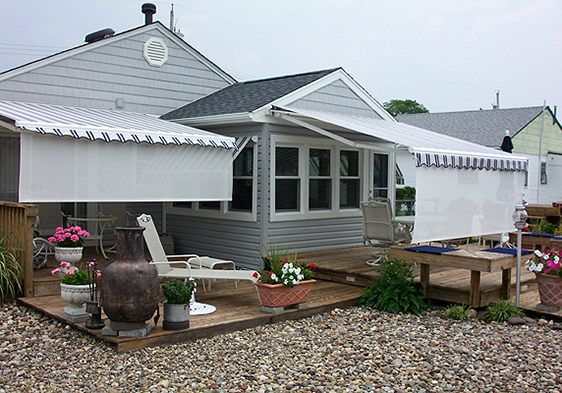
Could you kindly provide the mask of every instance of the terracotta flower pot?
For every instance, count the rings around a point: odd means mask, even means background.
[[[312,284],[316,282],[316,280],[308,280],[306,281],[302,281],[297,285],[293,287],[288,287],[282,284],[267,284],[260,282],[255,283],[262,306],[273,308],[280,307],[284,307],[301,303],[307,303]]]
[[[552,275],[540,273],[534,273],[536,274],[539,293],[541,304],[548,306],[557,307],[562,307],[562,277],[556,275]]]

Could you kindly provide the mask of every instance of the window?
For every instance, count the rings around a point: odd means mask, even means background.
[[[280,220],[338,217],[342,214],[352,216],[357,215],[364,189],[360,188],[365,186],[361,178],[364,171],[362,167],[362,157],[360,149],[347,149],[333,141],[326,141],[315,138],[298,138],[298,146],[295,142],[295,136],[280,136],[276,135],[273,139],[272,148],[272,199],[271,212],[273,221]]]
[[[276,147],[275,152],[275,211],[298,211],[300,208],[300,189],[299,166],[299,148],[293,147]]]
[[[256,214],[257,196],[255,193],[257,180],[254,169],[257,163],[257,159],[255,153],[255,145],[250,141],[238,155],[233,163],[233,176],[232,201],[227,201],[172,202],[168,204],[170,213],[185,215],[219,218],[246,221],[255,221],[257,218]]]
[[[547,164],[546,162],[541,162],[540,182],[542,184],[546,184],[548,183],[547,178],[546,168]]]
[[[395,174],[396,180],[396,184],[399,185],[403,185],[405,184],[405,180],[403,174],[398,165],[397,163],[396,165],[396,176]]]
[[[388,197],[388,154],[382,154],[374,153],[373,170],[373,197]]]
[[[244,211],[251,212],[253,204],[253,146],[246,146],[235,160],[233,164],[233,191],[232,200],[229,204],[229,210],[234,211]]]
[[[359,206],[360,185],[359,172],[359,151],[350,151],[342,150],[340,153],[340,208],[358,208]]]
[[[331,209],[331,189],[330,150],[328,149],[310,149],[309,154],[309,209]]]

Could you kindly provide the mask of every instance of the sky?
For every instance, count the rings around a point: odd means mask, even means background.
[[[552,108],[562,104],[562,22],[562,0],[317,0],[178,0],[173,2],[175,27],[184,34],[184,40],[233,77],[240,81],[342,67],[380,103],[395,99],[414,99],[433,112],[442,112],[491,109],[498,90],[500,108],[542,106],[544,102]],[[122,0],[0,0],[0,10],[4,14],[0,26],[0,72],[82,44],[87,34],[109,27],[117,33],[145,24],[140,9],[144,1]],[[157,8],[154,18],[169,27],[172,2],[153,1]]]

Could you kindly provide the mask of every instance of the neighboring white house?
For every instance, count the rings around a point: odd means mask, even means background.
[[[41,155],[41,142],[49,140],[53,148],[45,166],[56,166],[52,152],[59,146],[88,146],[88,171],[75,166],[67,170],[84,185],[72,189],[79,204],[73,205],[76,214],[97,215],[100,202],[120,204],[122,210],[151,213],[164,231],[173,236],[177,253],[189,252],[231,259],[246,267],[261,267],[260,248],[274,241],[295,252],[357,246],[362,245],[360,201],[381,195],[394,199],[396,155],[406,153],[416,174],[418,189],[414,241],[422,241],[500,232],[512,228],[511,214],[522,193],[527,165],[527,159],[397,122],[381,105],[342,68],[338,68],[238,83],[160,23],[156,22],[69,50],[0,74],[0,100],[4,106],[0,127],[0,192],[21,201],[22,184],[33,188],[27,163],[20,168],[19,145],[23,141],[23,151]],[[105,182],[96,181],[96,192],[90,192],[88,179],[99,174],[111,183],[111,175],[120,176],[119,154],[111,154],[112,147],[122,145],[134,150],[148,150],[160,169],[150,174],[151,160],[126,165],[133,180],[142,173],[142,179],[168,180],[168,185],[158,185],[143,196],[120,194],[108,189],[108,198],[99,193]],[[159,121],[178,128],[184,125],[215,134],[220,142],[216,148],[167,139],[165,124],[157,141],[133,137],[142,133],[142,121],[132,121],[129,131],[119,123],[131,113],[163,115]],[[199,200],[189,189],[193,179],[222,191],[216,182],[225,178],[209,176],[202,170],[206,163],[217,164],[213,154],[227,151],[231,156],[232,197],[207,195]],[[197,152],[207,148],[188,177],[191,166],[176,157],[183,152]],[[114,163],[96,174],[95,149]],[[61,202],[51,195],[40,200],[50,206],[58,214]],[[91,111],[91,117],[81,118],[81,127],[75,127],[80,115]],[[79,150],[71,150],[74,158],[80,158]],[[176,184],[185,190],[174,193]],[[28,145],[28,136],[38,143]],[[18,113],[18,105],[28,112]],[[61,161],[65,153],[60,149]]]
[[[499,149],[507,129],[510,133],[514,147],[513,153],[526,156],[529,160],[529,170],[524,200],[529,203],[549,204],[555,201],[562,201],[562,128],[551,109],[547,106],[544,111],[542,106],[532,107],[438,113],[432,113],[397,115],[396,119],[401,122],[450,136],[493,148]],[[399,161],[399,166],[404,168],[405,185],[415,186],[412,173],[408,173],[408,166],[404,164],[411,158],[404,156]]]

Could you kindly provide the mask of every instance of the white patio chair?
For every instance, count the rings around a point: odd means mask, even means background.
[[[143,235],[150,254],[152,259],[151,263],[156,267],[159,277],[164,278],[179,278],[187,279],[191,277],[195,279],[201,279],[203,282],[203,288],[206,292],[205,280],[211,289],[211,281],[219,279],[229,280],[233,280],[236,288],[238,280],[244,280],[256,282],[255,271],[243,270],[237,270],[233,261],[218,259],[206,256],[200,256],[195,254],[173,255],[166,255],[152,219],[150,215],[143,214],[137,217],[137,222],[140,226],[145,228]],[[180,264],[184,266],[180,268],[171,266],[171,264]],[[219,270],[215,267],[224,267]]]
[[[33,268],[37,270],[41,269],[43,267],[47,266],[47,261],[48,255],[54,255],[54,244],[45,239],[40,237],[33,238]]]
[[[388,248],[392,245],[404,242],[408,239],[408,235],[404,232],[403,228],[396,228],[392,222],[392,214],[390,202],[389,198],[376,198],[372,200],[361,202],[361,207],[363,215],[363,221],[362,225],[364,242],[376,250],[374,256],[376,259],[365,261],[369,266],[377,266],[383,261],[388,259]]]

